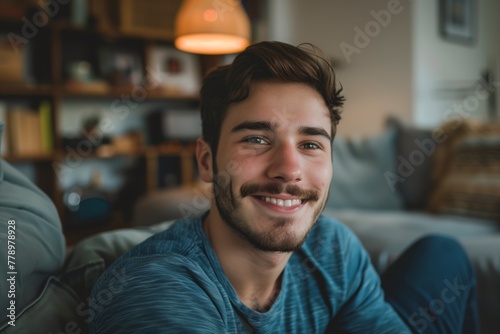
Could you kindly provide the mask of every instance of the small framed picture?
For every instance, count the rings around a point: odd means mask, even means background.
[[[196,55],[184,52],[173,47],[157,45],[150,50],[147,64],[158,76],[159,80],[158,84],[159,88],[170,91],[174,93],[189,95],[198,95],[201,83],[201,66],[199,60]]]
[[[473,44],[476,39],[476,9],[476,0],[440,0],[440,30],[441,34],[445,39],[461,43],[469,44]]]

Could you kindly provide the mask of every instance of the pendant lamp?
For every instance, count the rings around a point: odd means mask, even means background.
[[[239,52],[243,50],[250,44],[251,34],[250,22],[248,17],[239,0],[184,0],[177,15],[175,25],[175,46],[181,50],[192,53],[217,55],[215,54],[229,54]]]

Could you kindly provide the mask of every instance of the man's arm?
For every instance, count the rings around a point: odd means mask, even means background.
[[[213,283],[209,281],[196,265],[179,256],[174,255],[140,258],[129,258],[114,266],[110,267],[97,283],[93,290],[89,305],[91,311],[90,324],[90,333],[159,333],[163,332],[182,333],[221,333],[226,332],[225,319],[225,310],[222,297]]]

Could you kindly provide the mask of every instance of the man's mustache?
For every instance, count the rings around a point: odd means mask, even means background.
[[[242,198],[258,193],[280,194],[283,193],[298,197],[305,200],[316,201],[319,199],[319,195],[317,191],[313,190],[303,189],[296,185],[287,185],[276,183],[261,184],[251,183],[246,183],[241,186],[240,192]]]

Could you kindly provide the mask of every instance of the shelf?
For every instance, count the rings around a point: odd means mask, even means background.
[[[108,85],[98,84],[100,85],[70,84],[71,85],[66,85],[59,89],[60,93],[63,97],[76,98],[120,98],[123,94],[130,95],[135,93],[138,87],[134,86],[127,86],[115,87]],[[172,91],[161,89],[154,89],[152,90],[146,90],[147,95],[146,95],[145,99],[167,100],[194,101],[200,100],[198,95],[193,95],[183,94],[176,91]]]
[[[68,85],[57,88],[50,85],[34,85],[16,84],[0,83],[0,97],[32,96],[49,97],[57,94],[63,97],[76,98],[118,98],[125,94],[129,95],[135,92],[136,86],[127,86],[117,87],[102,85]],[[147,94],[146,99],[164,100],[197,101],[199,100],[199,96],[179,93],[179,92],[160,89],[146,90]]]
[[[130,95],[135,90],[133,86],[127,87],[110,87],[105,90],[95,90],[90,87],[66,87],[56,90],[49,86],[31,86],[15,85],[7,86],[4,84],[0,84],[0,97],[34,96],[46,97],[50,97],[56,94],[57,91],[61,97],[76,98],[97,98],[101,99],[112,98],[120,98],[124,94]],[[146,99],[159,100],[176,100],[190,102],[195,102],[199,100],[199,96],[183,94],[161,90],[152,90],[147,92]]]
[[[2,156],[2,158],[9,162],[48,162],[56,160],[57,155],[54,153],[43,153],[39,154],[32,154],[20,155],[8,154],[4,156]]]
[[[148,146],[137,148],[136,150],[129,152],[116,152],[110,147],[107,152],[101,149],[101,152],[80,157],[83,159],[108,159],[120,157],[142,157],[164,155],[180,155],[184,154],[191,155],[195,153],[195,143],[188,143],[184,144],[179,142],[174,142],[170,143],[166,143],[158,146]],[[10,162],[31,162],[29,161],[39,162],[60,161],[64,160],[65,152],[64,150],[51,153],[30,154],[22,155],[8,154],[1,157]]]
[[[159,145],[160,146],[155,147],[155,150],[160,154],[168,155],[169,154],[180,154],[184,153],[193,154],[195,153],[196,146],[195,142],[184,143],[174,142],[170,142],[172,143],[167,143]]]
[[[148,92],[148,98],[155,99],[170,99],[186,101],[197,101],[199,100],[199,96],[198,94],[194,95],[191,95],[174,92],[170,92],[165,90],[152,90]]]
[[[0,83],[0,96],[4,97],[23,96],[46,96],[48,97],[54,94],[54,89],[49,85],[31,85],[11,83],[12,84],[6,83]]]
[[[164,144],[157,146],[148,146],[137,148],[136,150],[129,152],[113,152],[113,149],[110,147],[108,152],[101,150],[101,152],[88,156],[88,158],[97,158],[101,159],[103,158],[126,157],[146,157],[164,155],[175,155],[190,154],[194,154],[195,150],[195,147],[194,143],[184,144],[177,142],[173,142],[171,143]]]
[[[60,20],[58,21],[54,21],[50,26],[57,31],[62,32],[71,32],[85,34],[94,34],[99,36],[103,36],[112,39],[133,39],[147,41],[160,41],[169,45],[174,45],[172,37],[165,34],[164,38],[159,35],[157,36],[152,36],[147,34],[130,32],[123,32],[116,28],[102,29],[103,28],[81,27],[76,25],[68,21],[64,20]]]

